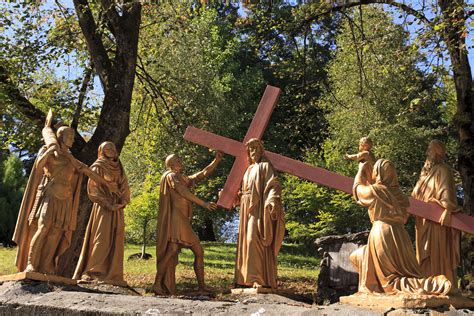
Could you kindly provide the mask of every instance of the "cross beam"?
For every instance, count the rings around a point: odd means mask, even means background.
[[[342,191],[352,195],[353,178],[342,175],[289,158],[269,151],[265,151],[265,155],[271,162],[275,169],[324,186]],[[189,126],[186,130],[184,137],[186,140],[217,150],[221,151],[229,155],[239,157],[246,152],[245,144],[237,141]],[[410,197],[410,206],[407,211],[414,215],[428,219],[432,221],[439,222],[443,209],[437,204],[433,202],[428,203]],[[465,214],[457,213],[452,216],[452,227],[474,235],[474,218]],[[232,206],[219,204],[221,207],[228,208]]]
[[[186,130],[184,137],[187,140],[236,157],[233,167],[228,177],[217,204],[224,208],[230,209],[237,195],[243,176],[248,165],[245,143],[251,138],[261,138],[270,118],[272,112],[278,100],[280,89],[271,86],[267,86],[256,113],[243,142],[237,141],[189,126]],[[342,175],[289,158],[266,150],[265,155],[271,162],[275,169],[328,187],[352,194],[353,179]],[[438,223],[444,209],[434,202],[427,203],[410,197],[410,206],[407,212]],[[451,227],[474,235],[474,218],[465,214],[457,213],[452,216]]]

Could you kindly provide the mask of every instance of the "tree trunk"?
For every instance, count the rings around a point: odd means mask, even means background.
[[[111,16],[112,32],[116,40],[115,57],[110,60],[98,35],[97,27],[93,20],[92,14],[86,0],[75,0],[74,3],[81,28],[86,39],[94,66],[100,76],[104,89],[104,99],[97,127],[89,142],[81,146],[73,146],[71,150],[76,158],[90,166],[97,158],[97,151],[100,144],[105,141],[113,141],[120,152],[129,133],[129,123],[132,95],[135,76],[140,22],[141,18],[141,5],[137,2],[126,2],[121,16],[112,12],[107,11],[107,16]],[[77,228],[73,235],[71,245],[64,255],[60,258],[58,274],[68,277],[72,276],[79,256],[86,227],[90,215],[92,203],[88,200],[86,185],[88,181],[84,181],[82,188],[77,221]]]
[[[216,237],[213,228],[213,224],[212,219],[208,218],[206,218],[204,224],[204,226],[200,229],[199,234],[200,239],[204,241],[216,241]]]
[[[466,19],[464,9],[464,1],[456,0],[440,0],[439,5],[441,9],[444,21],[446,21],[446,27],[443,33],[444,40],[447,46],[451,60],[454,77],[457,102],[457,111],[454,119],[454,123],[458,130],[459,136],[458,169],[461,175],[464,192],[464,211],[469,214],[474,214],[474,187],[473,183],[474,173],[474,141],[473,137],[474,133],[474,98],[472,88],[472,77],[465,40],[465,29]]]
[[[146,220],[144,221],[143,230],[143,237],[142,244],[141,259],[143,259],[145,258],[146,250],[146,245],[147,237],[146,239],[147,233],[147,228],[148,220]]]

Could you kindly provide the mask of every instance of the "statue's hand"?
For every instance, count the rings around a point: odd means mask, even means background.
[[[207,203],[206,204],[206,209],[211,210],[209,211],[213,211],[217,209],[217,204],[214,202],[209,202]]]
[[[440,218],[440,224],[443,226],[448,226],[448,228],[451,224],[451,212],[448,210],[444,210],[444,211]]]
[[[351,159],[349,158],[349,154],[345,153],[344,155],[344,159],[347,160]]]
[[[217,151],[215,155],[216,162],[217,161],[221,161],[221,160],[223,156],[223,152],[219,151]]]

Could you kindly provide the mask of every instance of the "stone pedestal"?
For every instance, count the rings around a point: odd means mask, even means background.
[[[329,236],[318,238],[315,243],[323,258],[320,264],[320,271],[318,279],[318,287],[316,295],[315,302],[320,305],[328,305],[339,301],[339,297],[353,294],[357,292],[358,288],[358,273],[352,265],[349,259],[349,255],[354,251],[367,243],[369,231],[359,232],[361,233]]]
[[[391,295],[383,294],[364,294],[358,293],[353,295],[340,297],[340,302],[344,304],[348,304],[362,308],[381,312],[393,309],[405,308],[408,309],[431,308],[437,308],[443,306],[452,306],[457,309],[474,309],[474,299],[459,295],[447,296],[421,295],[411,294],[395,294]]]
[[[0,276],[0,283],[11,281],[32,280],[54,283],[69,285],[76,285],[77,281],[72,279],[60,276],[54,275],[45,274],[36,272],[20,272],[15,274],[7,275]]]
[[[265,288],[262,287],[258,288],[237,288],[231,289],[231,294],[234,295],[244,295],[249,294],[253,295],[260,294],[294,294],[294,291],[290,289],[277,289]]]

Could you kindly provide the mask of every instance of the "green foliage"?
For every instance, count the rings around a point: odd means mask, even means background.
[[[14,149],[22,155],[27,154],[34,156],[41,143],[41,132],[37,124],[36,110],[45,113],[51,108],[55,111],[55,118],[61,118],[65,124],[70,124],[77,104],[77,99],[82,82],[82,70],[88,63],[89,57],[73,11],[60,5],[60,0],[55,4],[38,2],[4,3],[0,6],[0,77],[0,109],[1,117],[0,142],[3,149]],[[96,97],[86,93],[79,129],[80,132],[92,132],[98,116],[98,106]]]
[[[433,137],[449,140],[445,132],[447,125],[446,118],[452,115],[449,106],[439,100],[445,100],[446,90],[436,89],[436,79],[432,76],[423,74],[416,66],[423,61],[423,56],[416,50],[411,50],[407,43],[408,35],[401,26],[395,25],[387,13],[372,7],[364,7],[361,18],[360,11],[354,11],[341,21],[336,38],[336,48],[333,58],[328,65],[329,84],[318,105],[326,111],[329,136],[324,142],[321,150],[315,148],[306,152],[305,160],[309,163],[349,176],[354,176],[357,170],[357,162],[348,162],[343,159],[344,153],[356,153],[358,149],[358,141],[363,136],[370,136],[375,144],[374,149],[375,157],[389,159],[395,163],[402,186],[409,193],[419,175],[419,171],[425,158],[425,151],[429,140]],[[284,198],[287,205],[286,219],[289,236],[294,241],[312,242],[317,237],[324,235],[360,231],[371,227],[365,208],[357,205],[349,195],[297,180],[291,177],[286,177],[284,185]]]
[[[7,159],[3,160],[1,155],[0,157],[0,162],[1,166],[0,171],[1,178],[0,179],[0,243],[6,246],[12,245],[12,238],[18,213],[20,206],[26,179],[23,170],[23,165],[20,159],[12,154]]]
[[[337,48],[334,58],[329,64],[330,89],[322,101],[322,105],[327,109],[330,135],[324,146],[324,158],[330,169],[352,175],[356,172],[355,162],[349,168],[342,158],[345,152],[356,153],[359,137],[370,136],[374,142],[374,152],[377,157],[391,160],[396,165],[401,185],[407,189],[413,186],[425,158],[425,151],[429,139],[435,137],[446,139],[444,130],[448,124],[443,118],[444,105],[439,101],[444,99],[444,92],[435,86],[436,81],[434,77],[423,73],[417,68],[417,64],[423,62],[423,56],[416,50],[411,50],[407,43],[408,35],[401,26],[394,24],[388,14],[376,8],[366,7],[362,14],[355,12],[342,22],[337,40]],[[370,25],[362,34],[360,25]]]
[[[243,49],[238,37],[232,30],[232,16],[236,15],[236,10],[225,16],[213,8],[192,10],[184,5],[175,5],[163,4],[144,12],[144,23],[150,25],[141,31],[141,38],[139,51],[141,64],[132,107],[132,132],[122,153],[122,159],[128,173],[132,174],[130,181],[134,190],[140,191],[147,175],[150,182],[157,187],[161,174],[165,171],[164,160],[168,154],[175,153],[181,156],[186,167],[185,174],[191,174],[205,167],[213,157],[206,148],[185,142],[182,137],[187,126],[192,125],[235,139],[242,139],[258,104],[263,86],[262,76],[259,69],[240,65],[239,57]],[[233,214],[222,209],[212,213],[195,206],[193,221],[193,226],[203,240],[214,239],[223,223]],[[228,173],[232,160],[226,156],[212,177],[193,189],[197,195],[206,200],[216,200],[218,190],[223,187],[224,175]]]
[[[159,201],[159,186],[150,190],[145,189],[138,195],[132,198],[131,203],[125,208],[126,234],[127,241],[140,244],[145,248],[149,242],[155,239],[156,220],[158,211]]]

